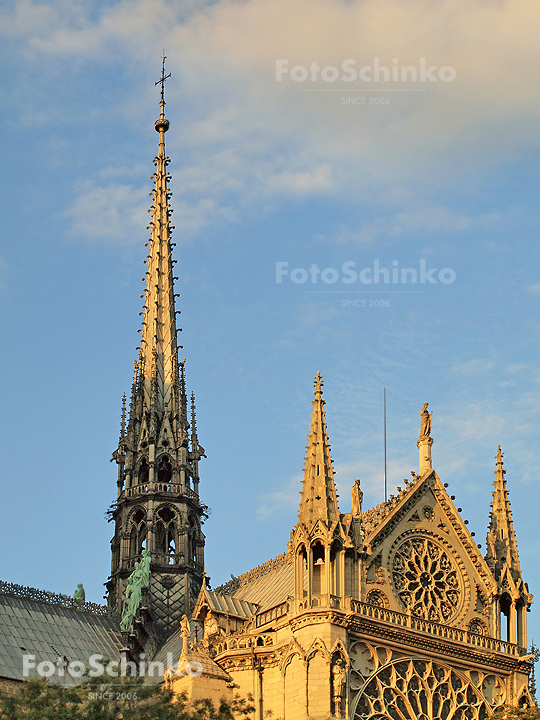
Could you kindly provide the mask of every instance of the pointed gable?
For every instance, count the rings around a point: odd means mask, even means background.
[[[392,608],[437,622],[454,626],[465,626],[474,620],[484,623],[487,632],[489,620],[488,599],[496,590],[492,574],[468,528],[434,470],[429,470],[421,476],[417,476],[385,504],[374,511],[368,511],[362,514],[365,543],[368,547],[365,595],[368,600],[373,592],[382,593]]]

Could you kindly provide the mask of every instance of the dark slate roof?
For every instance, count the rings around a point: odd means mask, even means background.
[[[43,661],[56,662],[60,656],[69,661],[81,661],[87,664],[90,656],[94,654],[102,655],[104,659],[119,660],[122,641],[117,620],[108,615],[103,606],[86,603],[80,607],[69,597],[0,582],[0,677],[15,680],[23,680],[23,655],[34,655],[36,665]],[[66,672],[62,681],[66,685],[80,683]]]
[[[154,656],[153,661],[163,663],[165,669],[173,665],[177,664],[182,653],[183,643],[181,628],[174,632],[158,650]],[[190,620],[190,625],[192,632],[192,637],[194,637],[194,630],[196,626],[194,622]],[[163,680],[162,676],[159,680]]]
[[[260,613],[267,609],[286,601],[288,597],[294,595],[294,568],[292,563],[277,565],[264,574],[242,585],[232,595],[232,600],[251,605],[255,604],[258,608],[257,612]]]
[[[217,592],[209,590],[205,587],[205,594],[210,608],[218,613],[224,614],[242,619],[248,619],[257,613],[258,605],[254,603],[247,602],[234,596],[224,595]]]

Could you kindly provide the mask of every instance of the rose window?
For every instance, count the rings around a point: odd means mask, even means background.
[[[457,567],[448,552],[430,539],[421,537],[414,537],[401,542],[394,555],[392,569],[392,580],[402,603],[415,616],[434,621],[445,623],[456,614],[462,596]]]
[[[358,698],[353,720],[442,720],[487,720],[491,714],[487,700],[473,685],[469,679],[461,675],[451,668],[435,662],[405,659],[383,666],[369,679]]]

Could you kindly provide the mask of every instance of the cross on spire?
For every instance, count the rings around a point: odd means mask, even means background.
[[[166,57],[164,54],[162,57],[162,74],[159,80],[155,82],[155,86],[161,83],[161,100],[164,104],[164,86],[167,79],[171,77],[171,73],[165,75],[165,63]]]

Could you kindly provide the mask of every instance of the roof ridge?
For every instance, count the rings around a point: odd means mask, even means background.
[[[79,603],[71,597],[66,595],[51,592],[0,580],[0,594],[12,596],[46,603],[62,607],[76,609],[82,611],[89,612],[93,614],[105,616],[110,614],[107,606],[96,603],[90,602]]]
[[[237,577],[232,576],[232,579],[216,588],[212,591],[225,595],[231,594],[240,588],[266,575],[276,569],[290,563],[291,559],[289,551],[286,551],[244,573]]]

